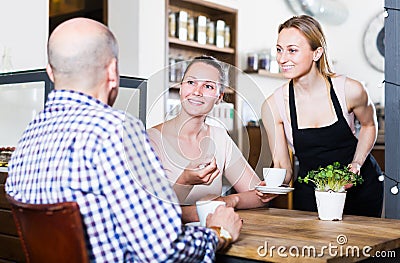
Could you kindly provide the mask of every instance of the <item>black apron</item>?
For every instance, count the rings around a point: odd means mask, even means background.
[[[325,127],[315,128],[298,129],[297,117],[293,85],[293,79],[289,84],[289,104],[295,154],[299,161],[299,172],[298,176],[303,177],[311,170],[314,170],[321,166],[326,166],[336,161],[344,165],[351,163],[355,152],[358,140],[353,134],[344,116],[330,78],[329,77],[331,99],[338,119],[334,124]],[[381,172],[380,168],[373,156],[369,154],[360,170],[364,182],[347,190],[344,214],[380,217],[381,216],[383,201],[383,183],[377,179]],[[299,183],[297,178],[294,183],[293,203],[294,209],[309,211],[317,211],[314,189],[316,187],[311,183]]]

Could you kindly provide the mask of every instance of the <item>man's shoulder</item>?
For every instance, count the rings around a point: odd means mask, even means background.
[[[132,124],[138,125],[142,122],[140,120],[132,115],[128,112],[110,107],[111,108],[101,109],[97,109],[97,111],[94,116],[96,119],[101,120],[105,120],[104,125],[121,125],[129,123]]]

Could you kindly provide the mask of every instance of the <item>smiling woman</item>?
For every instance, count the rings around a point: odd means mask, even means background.
[[[262,118],[265,125],[272,154],[274,167],[286,168],[288,172],[285,183],[289,183],[293,176],[293,172],[289,156],[288,143],[299,161],[299,177],[304,178],[308,172],[335,162],[348,165],[351,172],[363,175],[364,184],[351,187],[348,191],[344,213],[379,217],[381,213],[383,200],[383,184],[377,178],[382,173],[379,166],[370,152],[374,144],[377,133],[377,120],[374,106],[364,86],[358,81],[333,72],[328,62],[327,46],[322,28],[318,21],[306,15],[291,18],[279,26],[278,33],[277,48],[278,52],[277,60],[284,75],[290,80],[277,89],[264,103],[262,109]],[[294,178],[294,208],[300,210],[313,211],[317,209],[313,187],[299,183],[298,178]],[[358,139],[355,135],[354,117],[360,122],[361,126]]]
[[[239,208],[252,208],[264,205],[256,195],[253,189],[261,181],[247,162],[238,148],[223,128],[210,125],[205,122],[207,116],[213,109],[215,105],[220,103],[223,97],[224,87],[227,82],[226,72],[230,69],[225,64],[210,56],[201,56],[193,59],[187,67],[182,80],[179,93],[180,97],[181,109],[177,116],[148,130],[150,140],[161,161],[169,179],[173,185],[182,207],[184,222],[198,221],[195,204],[199,200],[221,199],[229,206]],[[222,183],[223,175],[238,193],[222,197]]]

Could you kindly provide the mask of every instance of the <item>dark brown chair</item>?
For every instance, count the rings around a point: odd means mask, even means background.
[[[88,256],[85,244],[84,234],[84,230],[78,204],[75,202],[66,202],[54,204],[30,204],[22,203],[7,195],[7,198],[11,205],[14,219],[27,262],[36,263],[44,263],[48,262],[67,263],[76,262],[83,263],[88,262]]]

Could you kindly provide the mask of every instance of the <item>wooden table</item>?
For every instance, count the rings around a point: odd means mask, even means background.
[[[343,221],[322,221],[317,218],[317,213],[292,210],[268,208],[244,210],[238,211],[244,222],[239,240],[235,243],[226,252],[217,254],[217,262],[253,262],[257,261],[278,262],[354,262],[368,259],[372,262],[383,262],[382,258],[385,256],[385,262],[400,262],[400,220],[355,216],[343,216]],[[377,257],[371,259],[368,255],[382,256],[376,261]]]

